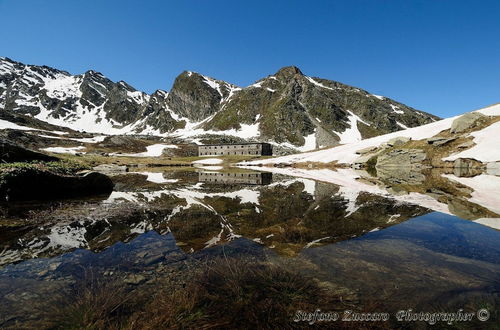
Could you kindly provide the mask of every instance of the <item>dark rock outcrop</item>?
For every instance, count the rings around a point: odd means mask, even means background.
[[[5,201],[28,200],[44,200],[58,198],[66,198],[110,194],[113,189],[113,184],[110,178],[103,174],[95,172],[91,172],[81,176],[68,176],[60,175],[46,171],[34,169],[26,169],[22,170],[14,170],[3,174],[0,183],[0,199]]]
[[[0,162],[5,162],[9,163],[14,162],[19,162],[42,161],[57,161],[59,158],[54,157],[38,152],[27,149],[20,146],[11,142],[4,140],[0,140]]]

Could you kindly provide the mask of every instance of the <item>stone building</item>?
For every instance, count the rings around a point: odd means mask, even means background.
[[[204,171],[199,173],[199,182],[211,183],[218,184],[235,184],[258,185],[266,185],[272,183],[272,173],[266,172],[218,172]]]
[[[239,143],[235,144],[220,144],[202,145],[198,146],[198,155],[202,157],[209,156],[236,155],[272,155],[272,148],[271,144],[267,143]]]

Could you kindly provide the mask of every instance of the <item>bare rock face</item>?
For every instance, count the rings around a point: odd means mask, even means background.
[[[481,119],[485,119],[487,117],[486,116],[480,113],[476,112],[470,112],[472,113],[467,113],[461,116],[453,121],[450,129],[451,133],[461,133],[466,131],[474,127]]]
[[[397,149],[389,151],[388,153],[379,155],[377,159],[376,167],[421,167],[423,162],[427,157],[424,151],[419,149]]]
[[[177,114],[190,120],[196,122],[200,121],[212,115],[219,110],[222,101],[229,96],[230,92],[237,87],[236,86],[201,75],[197,73],[185,71],[176,78],[173,86],[166,100],[169,107],[174,110]]]

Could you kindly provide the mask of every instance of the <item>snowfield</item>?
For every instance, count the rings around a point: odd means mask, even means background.
[[[334,147],[323,150],[291,155],[269,159],[240,163],[245,165],[272,164],[280,163],[289,164],[305,162],[314,162],[327,163],[334,162],[351,164],[361,156],[356,154],[356,151],[369,147],[378,146],[396,137],[408,137],[414,140],[418,140],[432,137],[442,131],[450,128],[453,121],[460,116],[456,116],[421,126],[387,134],[376,137]],[[481,156],[477,153],[484,153],[485,148],[491,148],[493,141],[498,141],[500,123],[475,133],[480,144],[473,154],[481,159],[496,160],[500,160],[500,151],[498,147],[489,150],[487,153],[494,152],[490,155],[485,155]],[[476,111],[489,116],[500,116],[500,104],[496,104],[491,106],[477,110]]]
[[[82,153],[82,150],[86,148],[83,146],[79,146],[77,147],[51,147],[39,149],[41,150],[54,153],[64,153],[71,154]]]
[[[499,145],[500,129],[500,122],[497,122],[481,130],[469,134],[474,137],[473,141],[477,144],[471,148],[442,159],[449,162],[460,158],[472,158],[482,162],[491,162],[500,160],[500,149]]]
[[[356,211],[356,200],[359,193],[366,192],[377,195],[396,200],[400,202],[412,204],[427,208],[434,211],[452,215],[447,204],[440,202],[432,197],[421,193],[413,192],[403,195],[394,195],[379,186],[367,184],[358,179],[362,177],[356,170],[350,169],[337,169],[336,171],[329,169],[316,169],[312,170],[295,168],[284,168],[268,167],[264,168],[257,166],[244,167],[259,171],[264,171],[301,178],[304,180],[310,179],[335,184],[340,186],[339,193],[349,200],[348,207],[348,211]],[[493,212],[500,214],[500,194],[498,194],[498,187],[500,187],[500,177],[483,174],[478,176],[470,178],[462,177],[457,177],[453,175],[442,175],[446,178],[468,186],[474,190],[468,200]],[[477,223],[498,229],[500,226],[500,220],[496,218],[483,218],[475,221]]]
[[[206,158],[208,159],[203,159],[191,162],[194,164],[209,165],[217,165],[223,163],[223,160],[218,158]]]
[[[175,179],[167,179],[163,177],[163,173],[159,172],[132,172],[130,173],[143,175],[147,176],[146,180],[150,182],[161,184],[164,183],[175,183],[179,180]]]
[[[366,184],[358,180],[361,177],[359,173],[352,169],[337,169],[336,171],[329,169],[317,169],[313,170],[294,168],[284,168],[251,166],[246,168],[250,169],[258,171],[264,171],[280,174],[330,183],[345,187],[341,192],[350,200],[355,196],[361,192],[366,192],[394,199],[403,202],[417,205],[431,209],[442,213],[451,214],[448,209],[448,205],[440,202],[430,196],[423,194],[414,192],[404,195],[393,195],[378,186]]]
[[[450,180],[460,183],[473,189],[470,200],[469,201],[480,205],[500,215],[500,194],[499,190],[500,186],[500,177],[491,175],[483,174],[472,177],[460,177],[450,174],[443,174],[442,176]]]
[[[146,147],[147,151],[139,153],[129,154],[119,154],[113,153],[112,155],[116,156],[133,157],[158,157],[162,155],[164,150],[164,149],[168,148],[175,149],[179,147],[175,145],[158,144],[154,144]]]
[[[29,127],[25,126],[22,126],[2,119],[0,119],[0,129],[8,129],[27,130],[37,130],[34,128]]]

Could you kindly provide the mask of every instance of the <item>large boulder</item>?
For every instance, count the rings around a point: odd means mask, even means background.
[[[412,138],[404,137],[397,137],[393,138],[388,141],[387,140],[387,145],[390,146],[394,147],[398,147],[410,141],[411,139]]]
[[[113,184],[110,178],[103,174],[95,172],[91,172],[81,176],[70,176],[60,175],[50,172],[33,168],[26,168],[19,170],[14,170],[2,174],[2,179],[0,182],[0,199],[8,201],[21,200],[44,200],[58,198],[62,198],[77,197],[95,195],[109,195],[113,189]]]
[[[38,152],[27,149],[11,142],[6,140],[0,140],[0,162],[5,162],[9,163],[14,162],[44,161],[57,161],[59,158],[54,157]]]
[[[461,133],[466,131],[472,128],[478,124],[481,120],[486,118],[486,116],[480,113],[476,112],[470,112],[472,113],[467,113],[457,118],[453,121],[450,129],[451,133]]]
[[[383,154],[379,155],[377,159],[376,167],[422,167],[422,161],[426,160],[426,155],[424,151],[419,149],[395,149]]]
[[[107,175],[114,175],[123,174],[127,172],[128,172],[128,170],[127,166],[123,165],[111,164],[102,164],[94,167],[93,168],[94,171],[100,173]]]

